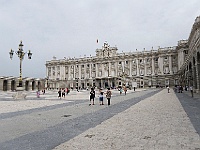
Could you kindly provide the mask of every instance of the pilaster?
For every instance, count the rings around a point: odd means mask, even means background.
[[[69,80],[71,80],[71,65],[69,65],[68,68],[68,76],[69,74],[68,79]]]
[[[139,61],[140,60],[136,59],[137,72],[137,76],[139,76],[140,75],[139,70]]]
[[[79,77],[77,78],[81,79],[81,70],[82,64],[79,64],[79,69],[78,67],[79,73],[78,71]]]
[[[152,75],[155,75],[155,57],[152,57]]]
[[[169,69],[171,76],[173,74],[172,67],[172,55],[169,55]]]
[[[90,62],[89,67],[89,78],[92,78],[92,66],[91,68],[92,64]]]

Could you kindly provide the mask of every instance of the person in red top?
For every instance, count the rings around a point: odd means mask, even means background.
[[[106,93],[106,97],[108,101],[108,105],[110,105],[110,101],[112,93],[111,92],[110,88],[108,88]]]

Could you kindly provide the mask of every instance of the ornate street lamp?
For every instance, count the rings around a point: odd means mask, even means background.
[[[25,46],[21,43],[23,42],[21,40],[19,46],[18,51],[15,52],[19,58],[20,60],[20,71],[19,82],[19,86],[17,87],[22,87],[22,60],[24,59],[24,55],[27,54],[28,54],[28,59],[31,59],[32,55],[31,51],[29,50],[28,52],[24,52],[23,50],[23,46]],[[12,59],[14,54],[14,51],[11,49],[10,53],[9,51],[10,57],[10,59]]]
[[[79,78],[75,78],[76,82],[76,88],[79,93],[79,86],[78,81],[79,83]]]

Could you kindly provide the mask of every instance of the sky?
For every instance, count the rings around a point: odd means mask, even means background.
[[[125,52],[134,52],[136,49],[141,50],[151,50],[151,48],[158,49],[158,46],[163,47],[167,47],[176,46],[179,40],[188,39],[194,22],[196,17],[200,15],[200,0],[115,0],[8,0],[0,0],[0,62],[0,76],[19,76],[19,58],[15,53],[11,61],[9,54],[10,48],[17,52],[21,39],[24,45],[23,49],[26,53],[29,49],[33,54],[32,59],[28,60],[27,53],[22,62],[22,77],[46,78],[46,69],[45,65],[46,61],[52,60],[54,56],[58,59],[77,57],[90,56],[95,56],[95,50],[102,47],[106,40],[110,46],[117,46],[118,53]]]

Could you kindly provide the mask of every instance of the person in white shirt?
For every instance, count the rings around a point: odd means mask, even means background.
[[[193,88],[194,87],[190,86],[190,89],[192,97],[193,97]]]

